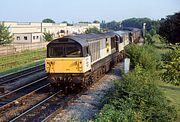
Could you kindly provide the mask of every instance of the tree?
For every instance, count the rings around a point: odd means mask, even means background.
[[[93,23],[101,23],[97,20],[94,20]]]
[[[68,27],[69,26],[73,26],[73,24],[71,24],[66,21],[62,21],[62,23],[66,23]]]
[[[53,40],[53,36],[54,34],[49,32],[45,32],[44,34],[43,32],[43,37],[45,41],[49,41],[48,42]]]
[[[161,19],[160,24],[159,33],[161,36],[166,38],[167,39],[169,43],[175,44],[176,43],[180,43],[180,23],[179,25],[180,21],[180,12],[176,13],[173,15],[166,16],[168,17],[165,19]]]
[[[146,31],[145,38],[145,43],[150,44],[154,44],[155,42],[160,43],[161,42],[161,38],[159,34],[157,34],[155,29],[153,28],[149,31],[150,32]]]
[[[111,30],[117,31],[121,29],[121,22],[111,21],[112,22],[104,23],[106,22],[101,23],[101,28]]]
[[[49,18],[42,20],[43,23],[55,23],[55,21]]]
[[[4,44],[8,44],[12,42],[13,41],[13,37],[12,36],[8,30],[8,27],[5,27],[3,23],[1,24],[0,25],[0,45]]]
[[[91,27],[93,28],[88,28],[85,32],[86,34],[93,33],[101,33],[101,31],[96,27]]]
[[[158,32],[159,26],[159,21],[155,21],[148,18],[132,18],[128,19],[122,21],[122,26],[125,27],[133,27],[141,29],[143,28],[143,23],[146,23],[146,30],[149,31],[154,28],[156,32],[157,30]]]
[[[69,23],[66,21],[62,21],[62,23]]]

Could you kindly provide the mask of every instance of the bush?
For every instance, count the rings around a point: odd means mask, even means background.
[[[102,32],[96,27],[90,27],[92,28],[88,28],[85,32],[86,34],[93,33],[97,33],[98,34]]]
[[[95,121],[99,122],[100,121],[118,121],[122,122],[126,121],[130,121],[134,122],[139,121],[167,121],[165,122],[171,121],[175,121],[176,117],[177,116],[176,111],[173,106],[170,106],[168,101],[166,99],[163,94],[158,88],[155,83],[158,79],[153,73],[149,72],[142,68],[138,66],[137,66],[134,71],[128,73],[128,74],[124,75],[121,81],[119,81],[119,80],[115,82],[115,87],[116,89],[114,93],[113,92],[109,101],[109,104],[105,105],[95,120]]]
[[[44,32],[46,33],[43,33],[43,37],[45,41],[49,41],[48,42],[53,40],[53,33],[48,32]]]
[[[138,46],[140,45],[131,44],[133,45],[129,45],[125,47],[125,52],[127,57],[130,58],[131,62],[131,68],[133,68],[137,65],[138,65],[144,68],[144,69],[148,69],[152,70],[156,69],[156,67],[159,63],[160,59],[160,55],[155,51],[156,49],[152,46],[148,45]]]
[[[165,82],[169,82],[176,85],[180,85],[180,50],[179,45],[176,45],[170,48],[174,49],[162,55],[163,66],[162,67],[165,71],[163,72],[162,77]]]

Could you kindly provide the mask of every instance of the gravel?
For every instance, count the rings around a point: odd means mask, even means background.
[[[103,106],[103,101],[107,98],[105,97],[108,93],[108,92],[114,89],[114,80],[120,79],[120,68],[122,68],[122,64],[119,64],[116,66],[107,74],[100,80],[91,86],[86,92],[79,96],[79,98],[70,103],[66,108],[60,111],[56,114],[54,118],[52,118],[51,122],[65,122],[69,120],[82,121],[90,119],[93,119],[95,116]]]

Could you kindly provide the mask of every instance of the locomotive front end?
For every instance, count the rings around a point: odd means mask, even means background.
[[[88,46],[84,43],[80,42],[80,39],[78,39],[78,42],[73,39],[69,37],[70,38],[63,38],[57,39],[49,43],[47,47],[47,57],[45,61],[46,71],[47,75],[48,73],[48,78],[51,84],[57,84],[73,82],[78,82],[76,83],[82,82],[84,74],[89,71],[91,70],[91,59],[88,53]]]

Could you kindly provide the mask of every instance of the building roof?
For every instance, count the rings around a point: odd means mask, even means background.
[[[41,32],[24,32],[22,33],[12,33],[15,34],[44,34]]]

